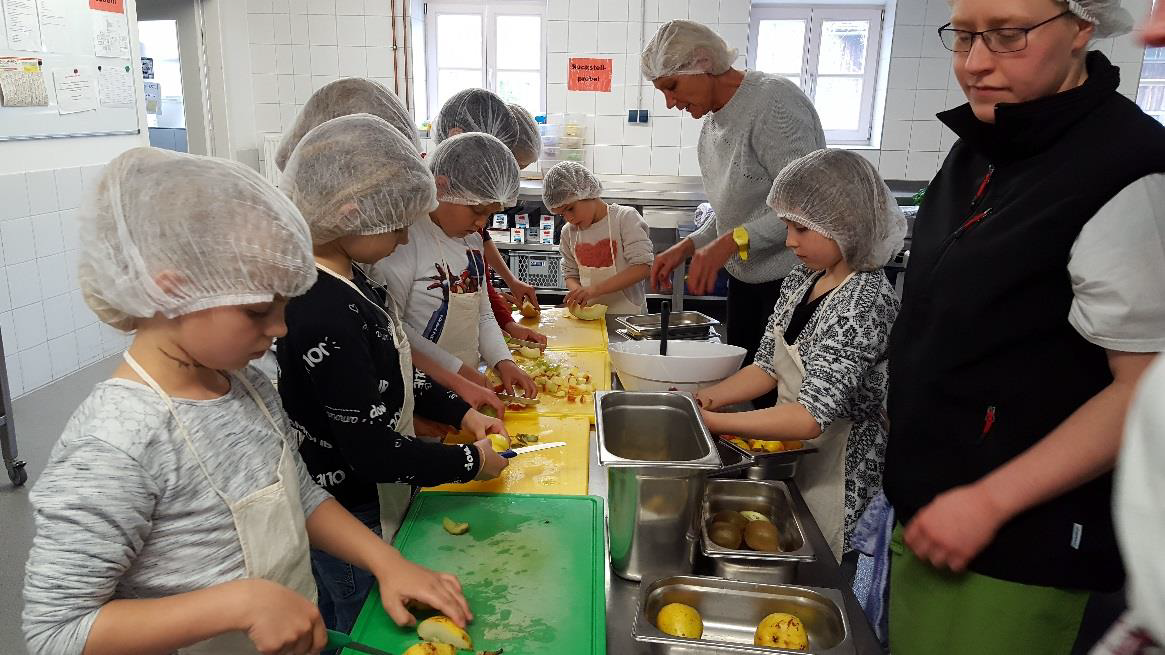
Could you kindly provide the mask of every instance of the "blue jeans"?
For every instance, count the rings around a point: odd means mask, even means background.
[[[312,549],[311,554],[313,575],[318,589],[318,605],[327,628],[345,633],[350,633],[375,579],[372,574],[322,551]],[[381,530],[378,503],[349,510],[355,517],[380,536]]]

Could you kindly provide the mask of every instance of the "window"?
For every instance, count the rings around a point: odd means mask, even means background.
[[[784,76],[798,84],[813,101],[821,119],[827,140],[831,144],[870,145],[874,95],[877,79],[877,64],[883,17],[882,8],[834,6],[825,7],[753,6],[749,37],[749,68]]]
[[[1146,49],[1137,95],[1137,103],[1146,113],[1165,125],[1165,47],[1152,47]]]
[[[535,115],[543,113],[545,83],[542,2],[525,2],[474,4],[429,1],[426,11],[427,102],[430,119],[450,97],[463,89],[478,87],[491,90],[508,102],[520,104]]]

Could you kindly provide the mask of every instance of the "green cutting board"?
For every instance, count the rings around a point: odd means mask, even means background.
[[[504,648],[506,655],[603,655],[606,651],[605,606],[602,499],[591,496],[422,492],[416,496],[393,543],[407,559],[433,569],[458,575],[475,618],[468,628],[476,651]],[[383,610],[378,589],[372,589],[351,634],[352,639],[397,655],[419,641],[414,628],[399,628]],[[450,535],[442,527],[443,517],[470,524],[469,533],[459,536]],[[421,621],[433,613],[416,614]]]

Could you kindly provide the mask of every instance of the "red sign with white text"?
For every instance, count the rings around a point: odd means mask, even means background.
[[[569,58],[568,91],[592,91],[607,92],[611,91],[613,59],[586,58]]]

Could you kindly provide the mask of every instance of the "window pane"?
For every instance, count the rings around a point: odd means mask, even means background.
[[[541,45],[540,40],[541,20],[539,16],[529,15],[497,16],[497,67],[501,69],[541,70]]]
[[[497,71],[497,94],[508,103],[516,103],[526,108],[533,115],[541,114],[540,72],[506,71]]]
[[[482,86],[482,75],[480,70],[474,70],[440,69],[438,76],[438,97],[435,107],[442,107],[450,97],[462,90],[469,88],[477,88]]]
[[[817,79],[815,99],[814,103],[821,119],[824,130],[857,130],[860,126],[862,91],[863,80],[859,77],[821,77]]]
[[[824,74],[863,74],[870,26],[869,21],[823,21],[819,58],[818,72]]]
[[[481,15],[468,15],[442,14],[437,16],[437,53],[438,67],[480,68],[482,64],[482,38]]]
[[[758,23],[756,68],[764,72],[779,74],[800,74],[804,60],[806,24],[805,20],[762,20]]]

